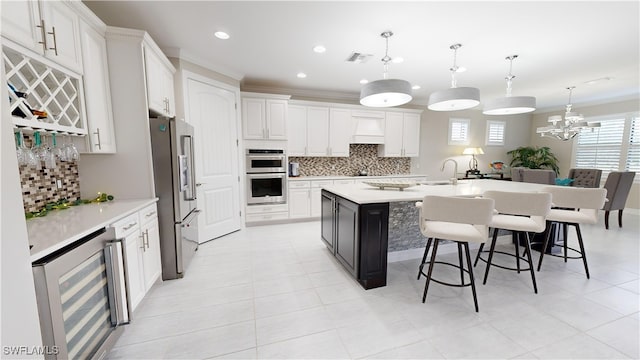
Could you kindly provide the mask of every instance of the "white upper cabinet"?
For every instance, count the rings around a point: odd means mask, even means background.
[[[106,44],[104,36],[83,22],[81,26],[81,40],[84,71],[84,86],[88,133],[88,151],[96,153],[115,153],[116,149],[110,88]]]
[[[288,105],[288,112],[287,122],[288,134],[288,147],[287,152],[288,156],[306,156],[307,140],[307,131],[306,110],[306,106],[292,105]]]
[[[149,46],[145,46],[144,57],[145,55],[145,67],[147,86],[148,108],[157,114],[170,117],[175,116],[175,106],[174,77],[175,69],[168,62],[166,57],[158,55],[155,50]]]
[[[382,157],[417,157],[419,153],[420,125],[420,114],[407,112],[386,112],[384,132],[384,144],[380,145],[378,149],[378,155]]]
[[[353,129],[350,110],[317,106],[289,105],[288,124],[289,129],[288,152],[288,156],[335,157],[349,157],[349,142]]]
[[[335,157],[349,157],[349,147],[350,139],[353,133],[353,123],[350,110],[346,109],[331,108],[329,118],[329,155]]]
[[[323,107],[307,107],[307,152],[306,156],[329,156],[330,149],[329,148],[329,108]]]
[[[77,73],[82,74],[81,49],[79,35],[79,15],[65,1],[2,1],[2,36],[12,40],[28,49],[36,52]]]
[[[243,93],[242,103],[243,139],[266,140],[287,140],[288,96],[266,95],[251,93]]]

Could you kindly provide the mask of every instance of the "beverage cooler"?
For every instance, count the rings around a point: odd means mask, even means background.
[[[123,330],[122,326],[129,323],[129,307],[128,294],[125,278],[124,248],[121,241],[116,239],[114,229],[103,228],[68,246],[32,263],[43,344],[46,350],[45,359],[82,359],[103,358],[115,342]]]

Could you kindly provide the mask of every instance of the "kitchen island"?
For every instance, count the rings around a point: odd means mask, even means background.
[[[415,206],[415,201],[420,201],[427,195],[475,197],[489,190],[523,192],[536,192],[549,185],[480,179],[459,181],[455,186],[446,182],[428,182],[402,190],[390,189],[383,190],[364,184],[341,185],[325,186],[322,191],[321,238],[343,266],[366,289],[386,286],[387,253],[422,248],[426,241],[420,232],[418,224],[418,212]]]

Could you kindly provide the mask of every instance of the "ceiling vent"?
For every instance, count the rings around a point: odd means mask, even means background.
[[[366,63],[369,59],[373,57],[373,54],[365,54],[357,52],[353,52],[346,60],[347,62],[356,63]]]

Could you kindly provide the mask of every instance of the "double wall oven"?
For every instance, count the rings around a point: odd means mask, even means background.
[[[285,150],[281,149],[246,149],[246,156],[247,197],[247,205],[268,204],[279,204],[286,203],[286,195],[287,171]]]

